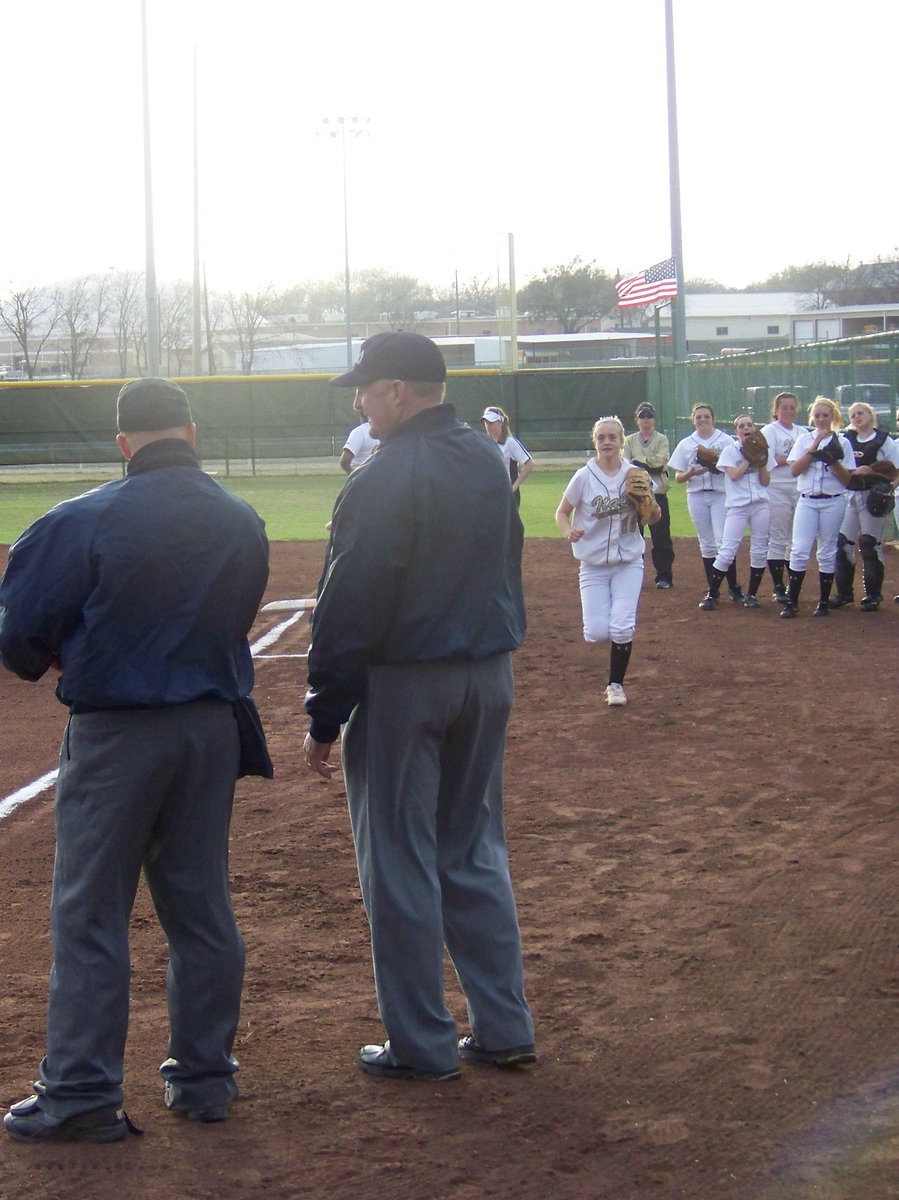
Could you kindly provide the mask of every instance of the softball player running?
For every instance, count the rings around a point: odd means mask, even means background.
[[[765,573],[770,517],[770,504],[768,496],[771,469],[775,462],[774,454],[769,448],[766,462],[754,467],[743,448],[756,429],[751,417],[743,414],[733,422],[738,441],[724,448],[717,462],[725,478],[725,520],[719,550],[711,569],[712,581],[707,594],[698,607],[707,611],[716,608],[721,583],[726,577],[727,568],[734,562],[747,526],[750,530],[750,573],[748,591],[743,603],[745,608],[760,608],[757,592]],[[763,457],[766,439],[760,444]]]
[[[796,618],[799,598],[813,544],[817,541],[817,560],[819,572],[820,597],[813,616],[829,615],[829,598],[834,578],[838,533],[845,513],[846,491],[854,465],[853,449],[837,432],[843,422],[839,407],[830,399],[818,396],[809,410],[811,429],[800,434],[787,458],[797,482],[798,498],[793,527],[789,572],[788,599],[779,616],[786,618]]]
[[[678,483],[686,483],[688,509],[697,533],[703,565],[709,588],[712,584],[711,570],[722,539],[725,514],[724,477],[716,467],[702,461],[702,456],[714,463],[718,454],[728,445],[733,444],[733,439],[723,430],[716,428],[714,410],[708,404],[695,404],[690,412],[695,432],[679,442],[669,460],[669,468],[675,471],[675,478]],[[737,582],[735,561],[728,569],[727,580],[730,596],[734,602],[743,603],[744,596]]]
[[[785,574],[790,553],[793,520],[798,496],[798,490],[788,462],[788,455],[802,428],[795,424],[800,402],[794,393],[782,392],[774,397],[772,408],[772,420],[761,429],[777,460],[770,472],[770,482],[767,492],[770,504],[770,522],[767,552],[767,564],[773,584],[773,599],[783,606],[787,601]]]
[[[625,430],[617,416],[598,419],[591,433],[596,455],[572,477],[555,514],[556,524],[571,545],[574,556],[580,561],[579,581],[585,642],[595,644],[611,641],[609,675],[605,695],[608,706],[627,704],[623,684],[631,652],[643,575],[644,542],[637,514],[626,493],[626,475],[632,463],[623,457]]]
[[[850,426],[843,436],[852,446],[856,468],[850,486],[844,518],[838,535],[835,580],[836,596],[829,601],[831,609],[854,603],[853,587],[857,560],[861,556],[865,595],[859,604],[863,611],[877,611],[881,602],[884,567],[882,543],[891,514],[886,511],[876,516],[869,512],[866,486],[874,477],[870,466],[883,459],[899,469],[899,443],[877,428],[875,411],[867,403],[859,402],[851,406],[848,413]]]

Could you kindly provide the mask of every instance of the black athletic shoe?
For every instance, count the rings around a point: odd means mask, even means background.
[[[656,581],[655,585],[657,589],[662,590],[667,590],[673,588],[673,581],[665,579],[661,579]]]
[[[698,609],[705,611],[713,611],[716,607],[716,603],[715,598],[708,594],[698,605]]]
[[[35,1143],[54,1141],[109,1143],[124,1139],[130,1130],[138,1132],[131,1124],[122,1108],[107,1106],[76,1114],[66,1119],[54,1118],[40,1109],[37,1095],[33,1095],[11,1106],[3,1121],[6,1131],[15,1141]]]
[[[743,602],[743,606],[748,609],[757,609],[761,607],[760,603],[755,595],[747,595]]]
[[[491,1051],[485,1049],[470,1035],[459,1040],[459,1054],[461,1059],[478,1064],[495,1066],[501,1068],[511,1068],[536,1062],[538,1057],[532,1044]]]
[[[164,1093],[164,1104],[167,1109],[191,1121],[206,1123],[213,1123],[226,1121],[229,1111],[228,1104],[199,1106],[186,1104],[178,1098],[177,1088],[170,1082],[166,1082]]]
[[[781,618],[788,619],[797,618],[797,609],[791,604],[787,603],[782,610],[779,615]]]
[[[882,598],[865,596],[861,601],[859,606],[862,611],[871,612],[878,611]]]
[[[736,588],[729,589],[729,595],[732,602],[740,604],[744,603],[745,597],[741,587]]]
[[[830,606],[828,601],[822,600],[818,602],[812,616],[818,617],[829,616],[830,614]]]
[[[789,604],[788,596],[786,590],[775,588],[772,595],[772,600],[777,603],[783,606]]]
[[[829,602],[829,607],[833,609],[838,609],[845,606],[849,606],[854,604],[854,598],[853,594],[843,595],[838,594],[830,598]]]

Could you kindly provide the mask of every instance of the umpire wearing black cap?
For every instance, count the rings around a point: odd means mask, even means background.
[[[501,1067],[535,1061],[533,1025],[524,993],[520,940],[503,830],[502,775],[505,732],[512,701],[510,654],[525,634],[520,572],[523,535],[503,462],[489,438],[461,423],[444,399],[446,368],[438,346],[419,334],[391,331],[367,339],[356,367],[332,382],[356,389],[355,407],[369,420],[381,449],[348,477],[336,503],[320,592],[313,618],[306,706],[312,722],[304,747],[307,766],[328,778],[330,749],[343,727],[342,758],[363,897],[370,922],[376,989],[387,1042],[363,1046],[358,1061],[362,1071],[382,1078],[444,1080],[458,1078],[460,1059]],[[443,995],[444,945],[451,956],[467,1000],[471,1032],[460,1040]]]
[[[179,386],[161,378],[127,383],[118,394],[118,444],[127,462],[126,476],[53,508],[15,541],[0,591],[0,656],[4,665],[25,680],[37,680],[50,668],[60,671],[57,695],[70,711],[60,756],[55,809],[57,845],[51,911],[54,958],[47,1021],[47,1045],[34,1095],[11,1107],[3,1125],[15,1140],[112,1142],[126,1136],[130,1125],[123,1111],[123,1067],[129,1000],[128,922],[142,869],[170,948],[167,988],[170,1024],[169,1057],[162,1065],[167,1108],[201,1122],[223,1120],[237,1091],[233,1048],[242,988],[245,949],[231,909],[228,873],[228,834],[235,782],[240,773],[271,773],[252,700],[253,669],[247,637],[268,577],[268,549],[262,521],[252,509],[202,471],[194,450],[195,430],[187,397]]]

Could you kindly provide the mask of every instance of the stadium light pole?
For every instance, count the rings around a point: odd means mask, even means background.
[[[145,280],[147,335],[147,368],[150,376],[158,376],[160,372],[159,308],[155,261],[149,100],[149,80],[146,9],[146,0],[141,0],[142,58],[143,126],[145,201]]]
[[[346,360],[348,370],[353,364],[351,298],[351,284],[349,242],[347,164],[347,153],[346,146],[347,136],[358,138],[368,133],[371,118],[355,116],[322,117],[319,135],[340,140],[342,168],[344,234],[345,313],[346,341]]]
[[[198,87],[197,49],[194,45],[193,54],[193,268],[192,309],[193,323],[192,352],[193,374],[198,377],[202,372],[202,322],[200,256],[199,183]]]

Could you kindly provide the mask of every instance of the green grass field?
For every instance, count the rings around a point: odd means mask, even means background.
[[[325,527],[344,477],[336,468],[333,473],[318,471],[307,475],[222,478],[223,483],[254,506],[266,522],[267,531],[271,541],[320,540],[327,537]],[[94,481],[84,479],[77,482],[0,481],[0,543],[9,544],[34,520],[56,504],[94,486]],[[521,514],[528,537],[559,537],[554,520],[555,510],[574,469],[537,468],[528,478],[522,488]],[[686,509],[685,488],[675,486],[670,493],[673,537],[690,536],[694,533]]]

